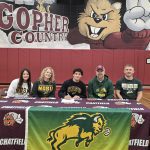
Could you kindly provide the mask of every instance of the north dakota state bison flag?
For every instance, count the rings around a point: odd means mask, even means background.
[[[26,135],[26,145],[25,149],[28,150],[111,150],[109,149],[118,150],[128,150],[129,137],[130,133],[130,129],[131,111],[124,109],[92,109],[70,108],[61,108],[39,107],[31,107],[28,112],[28,118],[27,125],[28,131]]]

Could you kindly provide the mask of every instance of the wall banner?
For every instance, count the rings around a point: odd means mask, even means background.
[[[99,1],[91,0],[82,0],[78,1],[70,0],[0,0],[0,47],[13,48],[45,48],[52,49],[50,48],[73,49],[135,49],[150,50],[150,1],[148,0],[141,1],[135,0],[133,3],[133,0],[97,0]]]

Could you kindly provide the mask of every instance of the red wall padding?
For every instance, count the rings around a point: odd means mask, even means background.
[[[107,74],[115,85],[116,80],[118,80],[123,74],[123,66],[126,64],[133,64],[135,67],[135,76],[142,81],[144,85],[150,85],[150,64],[146,64],[146,58],[150,58],[150,52],[142,50],[109,50],[105,49],[101,50],[67,50],[57,49],[53,50],[43,49],[14,49],[0,48],[0,83],[9,83],[15,78],[19,77],[19,73],[22,68],[27,67],[31,70],[32,76],[32,80],[33,82],[38,79],[39,76],[42,69],[47,66],[51,66],[55,69],[56,83],[58,84],[62,84],[64,80],[68,79],[72,77],[72,70],[76,67],[81,67],[84,71],[83,81],[86,83],[95,75],[95,68],[99,63],[105,66]]]

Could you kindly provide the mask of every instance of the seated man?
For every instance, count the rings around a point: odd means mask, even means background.
[[[133,73],[134,75],[134,67],[132,65],[128,64],[126,66],[125,64],[124,71],[124,77],[123,77],[119,80],[116,82],[116,94],[117,98],[122,99],[128,99],[135,100],[139,101],[142,97],[142,85],[140,81],[138,79],[134,78]]]
[[[72,99],[86,98],[86,85],[80,80],[83,74],[83,73],[82,69],[78,68],[77,68],[73,70],[73,78],[65,81],[62,86],[58,93],[58,96],[61,98],[70,99],[74,98]]]
[[[88,97],[91,98],[109,99],[112,99],[114,95],[114,90],[112,82],[108,77],[109,76],[105,75],[105,70],[104,66],[100,65],[99,64],[96,68],[96,75],[93,79],[89,81],[88,88]]]

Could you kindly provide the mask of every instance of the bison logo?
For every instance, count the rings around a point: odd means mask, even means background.
[[[75,144],[76,147],[78,147],[81,142],[84,141],[85,141],[85,147],[88,147],[91,141],[92,143],[94,136],[95,136],[101,132],[103,132],[104,129],[103,129],[106,124],[106,121],[103,115],[99,113],[93,114],[92,115],[85,113],[78,113],[80,114],[75,114],[70,117],[63,125],[53,130],[49,131],[49,136],[47,140],[49,143],[50,141],[51,149],[54,150],[61,150],[60,147],[68,141],[66,140],[75,139],[76,139]]]

